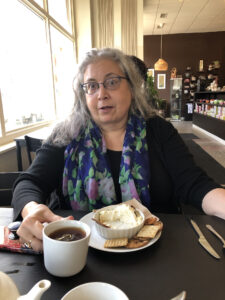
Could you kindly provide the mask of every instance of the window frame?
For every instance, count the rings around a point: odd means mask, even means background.
[[[2,100],[1,91],[1,87],[0,90],[0,133],[1,131],[0,140],[0,146],[2,146],[13,141],[15,138],[26,134],[32,131],[36,130],[54,123],[57,119],[56,99],[55,90],[54,76],[52,51],[51,38],[50,25],[52,26],[67,38],[72,41],[73,45],[74,57],[76,63],[77,63],[76,42],[75,30],[74,13],[74,0],[68,0],[70,7],[72,33],[69,32],[49,14],[48,5],[48,0],[43,0],[43,8],[37,4],[34,0],[16,0],[22,4],[20,5],[24,5],[34,13],[42,18],[45,23],[45,27],[46,37],[49,44],[49,48],[51,61],[51,71],[52,81],[55,116],[54,120],[40,121],[36,123],[25,126],[6,132],[5,128],[3,107]]]

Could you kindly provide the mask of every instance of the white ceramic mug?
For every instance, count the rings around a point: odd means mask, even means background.
[[[53,275],[61,277],[66,277],[71,276],[76,274],[82,270],[86,264],[89,243],[90,235],[91,231],[89,226],[82,222],[74,220],[60,220],[48,224],[44,227],[43,232],[43,241],[44,263],[47,271]],[[48,236],[57,230],[68,227],[72,227],[79,228],[85,232],[85,237],[78,240],[72,241],[62,241],[53,239]]]
[[[65,295],[63,297],[61,300],[113,300],[129,300],[125,293],[117,287],[113,285],[107,283],[101,282],[91,282],[84,284],[80,285],[75,288],[71,290]]]

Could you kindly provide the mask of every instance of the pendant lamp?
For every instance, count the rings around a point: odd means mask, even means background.
[[[168,64],[162,57],[162,31],[161,33],[161,40],[160,53],[160,57],[154,65],[154,69],[157,71],[167,71],[168,69]]]

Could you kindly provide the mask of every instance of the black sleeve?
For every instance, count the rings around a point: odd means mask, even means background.
[[[151,121],[155,123],[152,127],[150,124],[150,130],[152,130],[155,137],[160,145],[163,160],[166,168],[171,177],[174,187],[175,193],[175,197],[180,201],[186,203],[191,204],[199,208],[203,207],[202,206],[202,201],[205,195],[210,191],[215,188],[222,187],[216,183],[200,168],[195,163],[192,155],[189,151],[187,147],[178,133],[171,123],[161,118],[157,117]]]
[[[33,201],[46,204],[46,202],[52,192],[60,187],[62,183],[62,179],[64,166],[64,155],[65,147],[60,147],[62,148],[52,146],[45,144],[37,152],[36,157],[29,168],[19,176],[14,185],[14,190],[13,194],[12,205],[14,209],[14,219],[21,219],[20,213],[22,209],[28,202]]]

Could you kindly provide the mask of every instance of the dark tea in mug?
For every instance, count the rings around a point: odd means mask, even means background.
[[[85,231],[83,229],[75,227],[63,227],[65,228],[61,228],[57,230],[56,230],[50,234],[49,233],[49,237],[55,240],[62,241],[74,241],[79,240],[85,237],[86,235]]]

